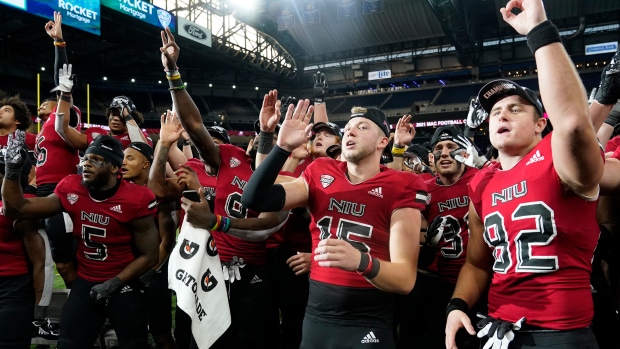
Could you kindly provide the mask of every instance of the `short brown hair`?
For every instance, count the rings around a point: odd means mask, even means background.
[[[17,125],[17,129],[23,130],[27,130],[32,124],[31,114],[27,106],[18,96],[10,97],[0,100],[0,106],[8,105],[12,107],[14,111],[14,117],[16,122],[20,122]]]

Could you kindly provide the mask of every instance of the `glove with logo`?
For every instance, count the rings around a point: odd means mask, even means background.
[[[462,135],[458,135],[457,137],[453,138],[453,141],[459,145],[462,149],[458,149],[451,152],[451,156],[456,160],[468,166],[473,167],[480,169],[483,168],[488,161],[484,155],[479,155],[479,152],[475,145],[466,137]],[[465,157],[462,150],[463,148],[468,157]]]
[[[50,92],[59,91],[67,93],[72,93],[77,83],[77,78],[75,74],[72,74],[72,64],[66,65],[68,64],[63,64],[63,68],[59,69],[58,80],[59,78],[59,85],[51,90]]]
[[[116,290],[122,286],[122,281],[117,277],[115,277],[109,280],[108,280],[103,283],[93,286],[90,291],[90,297],[98,303],[104,304],[106,306],[108,305],[109,299]]]
[[[482,318],[477,324],[477,326],[480,330],[477,335],[478,338],[489,337],[483,349],[508,349],[510,343],[514,338],[514,334],[513,330],[520,330],[524,325],[526,321],[526,317],[523,317],[515,323],[512,323],[494,319],[490,317],[485,317],[484,315],[478,314],[478,316]]]
[[[437,216],[429,225],[427,229],[426,238],[426,246],[432,247],[436,247],[443,236],[447,222],[446,218],[441,216]]]
[[[4,151],[5,173],[5,179],[16,181],[20,180],[22,168],[27,162],[28,153],[25,144],[25,131],[21,130],[17,130],[13,133],[9,134],[7,142],[7,147]]]
[[[608,65],[604,69],[601,76],[601,80],[594,98],[601,104],[615,104],[620,98],[620,53],[616,51],[616,53]]]
[[[324,103],[324,98],[328,91],[328,85],[326,81],[325,74],[318,71],[313,75],[314,85],[314,103]]]
[[[466,125],[470,128],[474,129],[481,125],[488,117],[488,113],[483,109],[477,98],[471,100],[470,103],[469,110],[466,121]]]
[[[281,115],[286,115],[288,108],[289,105],[291,104],[295,105],[297,102],[296,97],[289,96],[287,97],[283,97],[279,100],[281,101],[280,112]]]

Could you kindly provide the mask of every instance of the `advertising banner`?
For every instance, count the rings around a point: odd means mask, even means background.
[[[152,4],[145,0],[101,0],[101,4],[104,6],[138,19],[160,28],[169,27],[172,32],[176,33],[176,24],[175,17],[171,13]]]

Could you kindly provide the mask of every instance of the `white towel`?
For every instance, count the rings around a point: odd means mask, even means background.
[[[230,311],[222,267],[213,238],[208,230],[197,228],[188,223],[186,217],[169,261],[168,287],[177,293],[177,306],[188,314],[192,320],[192,333],[197,344],[200,349],[211,347],[216,340],[224,333],[231,323]]]

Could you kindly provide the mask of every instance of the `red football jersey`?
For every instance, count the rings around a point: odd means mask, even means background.
[[[117,191],[111,198],[101,201],[96,201],[90,197],[88,189],[80,183],[82,179],[80,175],[71,175],[60,182],[54,192],[61,201],[63,208],[70,216],[74,225],[74,236],[80,238],[77,254],[78,266],[77,276],[91,282],[103,282],[116,276],[129,264],[135,259],[133,251],[133,241],[131,227],[133,221],[146,216],[156,215],[157,205],[154,194],[146,187],[137,185],[126,181],[122,181]]]
[[[79,162],[79,155],[78,150],[66,143],[58,134],[55,129],[55,123],[56,115],[55,110],[50,115],[46,122],[42,125],[41,130],[36,137],[35,158],[36,156],[36,182],[37,186],[48,184],[57,183],[69,175],[77,173],[77,166]],[[77,130],[81,130],[79,124]]]
[[[220,164],[217,176],[215,206],[214,213],[231,218],[257,218],[259,213],[249,210],[241,205],[240,200],[246,184],[253,172],[251,165],[251,158],[246,154],[244,149],[228,144],[219,145],[220,153]],[[243,258],[245,264],[258,265],[266,263],[266,249],[265,242],[253,242],[240,239],[221,232],[213,231],[212,234],[216,242],[221,261],[231,261],[233,256]]]
[[[478,172],[470,183],[469,197],[485,227],[484,238],[496,260],[493,266],[494,273],[488,297],[489,315],[498,319],[514,322],[525,316],[529,325],[552,329],[564,330],[584,328],[591,324],[593,316],[593,307],[590,283],[591,263],[599,235],[599,229],[596,219],[597,200],[587,201],[570,190],[561,181],[553,165],[550,133],[516,165],[511,170],[502,170],[499,163]]]
[[[5,277],[25,275],[29,273],[28,264],[25,248],[22,241],[22,236],[13,228],[14,220],[6,217],[3,213],[3,202],[0,200],[0,277]],[[30,197],[34,197],[34,195],[25,195],[26,198]]]
[[[217,176],[213,176],[209,175],[206,171],[205,166],[200,159],[194,158],[188,160],[185,164],[194,170],[197,174],[200,185],[203,187],[204,193],[208,201],[214,200],[216,194],[215,190],[217,181]]]
[[[85,130],[84,134],[86,134],[87,138],[87,143],[90,144],[97,136],[102,135],[109,135],[115,138],[121,142],[124,149],[128,147],[131,142],[130,138],[128,133],[121,134],[117,135],[112,135],[106,130],[102,128],[98,127],[92,127]],[[146,139],[148,144],[152,147],[154,146],[150,137],[146,132],[142,131],[142,132]]]
[[[446,217],[447,221],[443,237],[437,246],[436,265],[436,271],[439,278],[452,284],[456,284],[460,270],[465,261],[467,246],[469,238],[468,217],[469,207],[468,184],[478,170],[467,166],[465,171],[455,184],[449,185],[439,184],[437,178],[426,181],[430,202],[423,213],[429,224],[438,216]]]
[[[606,143],[605,150],[606,154],[608,152],[612,152],[616,151],[617,148],[620,147],[620,136],[616,136],[611,139]]]
[[[316,249],[320,241],[327,238],[337,238],[347,241],[360,251],[369,252],[373,257],[386,261],[390,261],[389,246],[391,216],[396,209],[409,207],[421,210],[425,208],[427,196],[426,187],[421,177],[411,173],[391,170],[383,166],[379,174],[359,184],[351,184],[346,175],[347,163],[327,158],[321,158],[315,160],[304,172],[302,176],[307,184],[309,192],[308,206],[311,213],[312,252]],[[317,281],[340,286],[370,288],[375,287],[357,272],[319,266],[313,256],[311,278]]]

